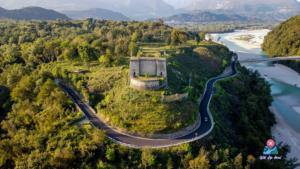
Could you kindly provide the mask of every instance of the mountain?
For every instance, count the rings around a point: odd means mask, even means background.
[[[53,10],[50,10],[38,7],[28,7],[20,9],[11,10],[7,10],[3,8],[0,7],[0,18],[3,19],[25,20],[57,20],[58,18],[64,20],[70,20],[70,18],[65,15],[60,13]]]
[[[167,17],[162,17],[161,19],[164,21],[186,22],[218,22],[237,21],[252,21],[261,22],[261,20],[253,18],[242,17],[242,16],[234,14],[214,14],[210,12],[205,11],[205,12],[194,13],[188,14],[190,13],[183,13]],[[150,21],[157,20],[157,18],[150,18],[152,19],[148,19],[145,21]]]
[[[80,10],[84,10],[92,8],[100,8],[114,11],[119,12],[132,19],[138,20],[142,20],[146,18],[153,17],[157,17],[169,15],[176,14],[177,11],[170,5],[169,5],[162,0],[108,0],[110,1],[104,0],[84,0],[86,1],[78,0],[25,0],[27,1],[21,0],[0,0],[1,6],[5,8],[10,9],[20,8],[26,6],[38,6],[59,11]]]
[[[175,9],[182,8],[186,7],[187,6],[193,2],[198,0],[165,0],[163,1],[170,5],[174,7]]]
[[[113,11],[100,8],[91,8],[91,9],[79,11],[80,10],[67,11],[63,11],[61,12],[65,14],[69,17],[73,19],[79,20],[82,19],[91,18],[100,20],[104,19],[117,20],[121,20],[126,21],[124,20],[129,20],[131,19],[127,17],[122,14],[117,12],[113,12]]]
[[[250,17],[267,17],[277,19],[286,19],[297,14],[300,14],[300,3],[296,0],[267,0],[269,1],[263,0],[203,0],[197,1],[190,2],[190,4],[186,6],[183,6],[184,9],[192,11],[192,10],[201,11],[210,11],[216,13],[232,13]],[[184,0],[187,1],[189,0]]]

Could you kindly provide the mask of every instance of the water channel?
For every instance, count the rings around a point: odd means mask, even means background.
[[[287,84],[267,78],[266,80],[271,84],[272,95],[274,99],[273,105],[277,108],[278,111],[284,119],[289,125],[292,128],[297,132],[300,133],[300,114],[294,110],[291,106],[291,105],[295,105],[300,104],[300,88]],[[222,33],[214,37],[214,40],[217,40],[219,36],[221,37],[220,42],[222,42],[232,51],[241,51],[246,52],[250,54],[256,55],[262,58],[267,58],[268,56],[267,54],[260,49],[247,49],[240,46],[232,42],[228,41],[223,37],[225,37],[233,33]],[[269,62],[270,63],[262,63],[250,66],[247,66],[247,68],[250,68],[254,66],[259,66],[268,67],[273,66],[273,64]],[[251,31],[252,33],[255,32],[260,32],[258,31]],[[239,52],[239,56],[244,54],[240,53]],[[244,34],[248,33],[249,32],[245,31]],[[242,32],[238,32],[239,34]]]

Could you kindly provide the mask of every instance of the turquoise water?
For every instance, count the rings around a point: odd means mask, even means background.
[[[300,104],[300,88],[270,79],[265,79],[271,84],[272,84],[271,88],[274,101],[273,104],[281,115],[290,126],[292,128],[296,131],[300,133],[300,114],[295,111],[290,106]],[[225,34],[220,34],[214,37],[214,40],[218,40],[217,39],[219,35],[221,38],[220,42],[222,42],[232,51],[242,51],[259,56],[259,57],[266,58],[268,57],[268,55],[260,49],[253,49],[249,50],[239,46],[232,42],[227,41],[227,40],[223,38],[225,37],[229,34],[227,33],[223,33]],[[247,68],[250,68],[254,66],[261,66],[266,67],[273,66],[273,64],[269,62],[265,63],[261,63],[256,65],[251,66],[247,66]]]

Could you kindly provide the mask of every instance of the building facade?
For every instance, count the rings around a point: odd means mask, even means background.
[[[165,58],[131,58],[130,61],[130,75],[135,76],[137,75],[137,73],[142,76],[144,76],[148,71],[150,76],[156,76],[167,77],[166,60]]]

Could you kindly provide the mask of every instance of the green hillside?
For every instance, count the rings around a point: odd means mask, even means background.
[[[152,134],[173,132],[184,129],[196,121],[200,94],[203,94],[206,82],[209,78],[217,76],[231,63],[232,52],[222,45],[207,41],[196,42],[199,35],[195,33],[186,33],[165,25],[161,21],[147,22],[99,20],[87,19],[88,20],[72,21],[63,20],[51,21],[9,22],[0,24],[0,118],[1,122],[0,139],[0,168],[70,168],[93,169],[136,168],[187,168],[191,169],[198,168],[210,169],[217,168],[295,168],[296,159],[288,161],[285,156],[290,150],[289,145],[277,144],[282,160],[259,160],[266,140],[270,135],[270,127],[275,123],[274,116],[267,110],[271,102],[270,87],[260,75],[238,65],[240,74],[234,78],[218,82],[218,93],[212,98],[211,110],[216,124],[214,130],[208,136],[192,143],[163,149],[141,149],[129,148],[112,142],[107,139],[105,131],[94,128],[89,122],[80,124],[75,120],[83,116],[65,93],[54,81],[58,78],[76,90],[84,101],[89,103],[108,124],[126,133],[148,136]],[[144,92],[131,89],[128,85],[129,60],[131,51],[134,57],[154,54],[158,57],[166,57],[167,63],[169,88]],[[158,96],[185,93],[189,92],[189,98],[162,104]],[[162,50],[168,51],[166,56],[158,54]],[[191,86],[187,85],[191,77]]]
[[[283,56],[295,56],[295,55],[299,56],[300,54],[300,15],[297,15],[283,22],[276,27],[265,37],[264,42],[262,45],[262,49],[267,52],[267,53],[270,57]],[[288,66],[297,71],[300,72],[300,63],[297,61],[281,61],[280,63],[284,64],[284,65]]]

